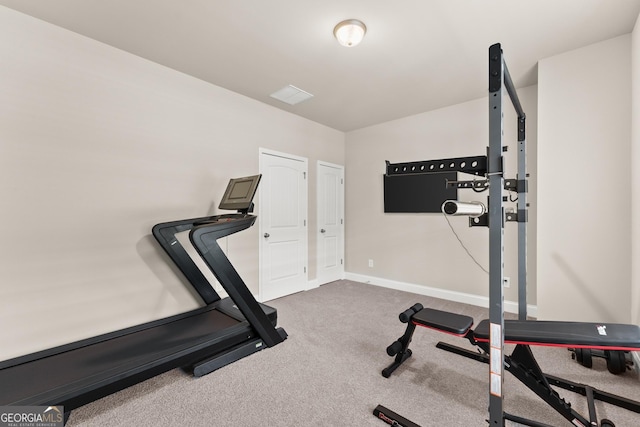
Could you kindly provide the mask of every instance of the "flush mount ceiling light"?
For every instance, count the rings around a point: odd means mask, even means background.
[[[362,40],[366,32],[366,27],[364,23],[355,19],[349,19],[341,22],[336,25],[333,32],[338,42],[345,47],[352,47],[358,45]]]

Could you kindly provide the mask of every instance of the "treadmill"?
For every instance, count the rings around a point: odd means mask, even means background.
[[[257,302],[218,244],[216,239],[248,229],[256,222],[256,216],[250,214],[253,208],[253,199],[262,175],[230,179],[219,208],[236,210],[237,213],[175,221],[158,224],[153,227],[153,235],[204,301],[204,306],[184,313],[0,362],[0,406],[64,406],[64,422],[69,418],[71,410],[175,368],[182,368],[196,376],[201,376],[267,347],[272,347],[285,340],[287,335],[283,328],[276,328],[277,314],[275,309]],[[189,231],[190,242],[230,297],[221,299],[177,238],[176,234]]]

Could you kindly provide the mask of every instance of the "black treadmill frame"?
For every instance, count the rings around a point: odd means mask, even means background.
[[[284,337],[276,330],[262,310],[242,279],[217,243],[218,239],[250,227],[255,223],[257,216],[240,213],[162,223],[153,227],[153,234],[163,248],[189,280],[206,303],[221,299],[190,257],[175,235],[180,232],[190,230],[189,237],[192,244],[228,294],[238,307],[244,316],[258,332],[260,336],[269,347],[273,346],[283,341]]]
[[[66,384],[60,384],[54,389],[18,400],[0,402],[0,404],[15,406],[62,405],[67,413],[79,407],[175,368],[188,368],[207,358],[218,354],[222,356],[227,351],[249,339],[255,338],[256,334],[238,312],[234,314],[229,303],[221,302],[157,320],[63,345],[0,362],[0,378],[3,370],[48,358],[59,357],[74,351],[167,325],[214,310],[218,311],[238,322],[237,324],[219,331],[212,337],[194,343],[187,348],[183,348],[154,360],[136,364],[132,363],[107,378],[97,378]],[[270,308],[270,316],[275,324],[276,318],[276,311]],[[24,381],[32,380],[25,377]],[[96,372],[97,377],[102,372]]]
[[[285,340],[287,335],[283,328],[276,328],[277,314],[275,309],[257,302],[245,284],[217,244],[216,239],[247,229],[255,223],[256,216],[244,214],[231,214],[162,223],[153,227],[153,234],[161,245],[205,302],[205,306],[183,313],[26,355],[0,362],[0,380],[4,370],[52,357],[63,357],[70,352],[167,325],[215,310],[237,321],[237,325],[220,329],[195,342],[163,349],[160,357],[156,359],[156,352],[149,360],[136,360],[110,369],[108,374],[101,370],[83,380],[68,383],[56,382],[49,391],[11,401],[4,399],[0,389],[0,405],[22,406],[31,405],[64,405],[66,423],[71,410],[175,368],[185,368],[192,371],[195,376],[201,376],[267,346],[271,347]],[[231,297],[221,299],[177,239],[175,233],[190,230],[191,239],[208,266]],[[23,381],[37,380],[23,377]]]

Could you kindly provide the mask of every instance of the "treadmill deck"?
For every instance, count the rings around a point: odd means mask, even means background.
[[[71,410],[92,400],[83,398],[85,394],[95,392],[101,394],[100,389],[107,387],[117,390],[171,369],[188,365],[221,352],[256,334],[246,321],[241,321],[240,311],[233,309],[231,300],[226,300],[181,314],[25,356],[0,362],[0,405],[65,405],[65,410]],[[275,310],[263,305],[264,309],[274,324]],[[238,312],[238,319],[222,312],[233,314],[234,310]],[[113,385],[119,382],[121,386]]]

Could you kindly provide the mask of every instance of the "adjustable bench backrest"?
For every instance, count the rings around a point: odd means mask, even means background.
[[[543,345],[578,348],[585,348],[628,351],[640,350],[640,326],[634,325],[607,323],[565,322],[561,321],[532,321],[504,320],[504,327],[505,342],[516,344]],[[474,336],[477,341],[484,342],[489,342],[489,320],[482,320],[474,330]]]

